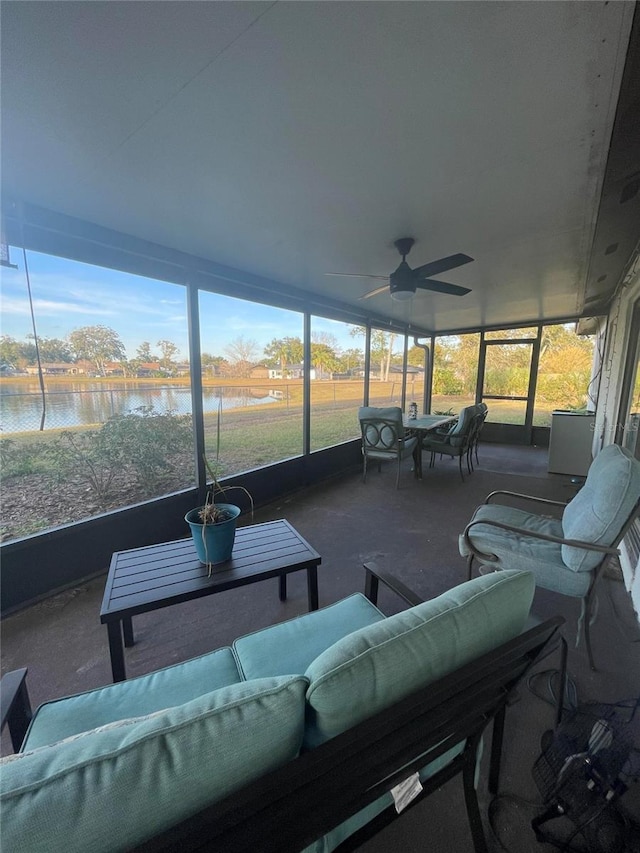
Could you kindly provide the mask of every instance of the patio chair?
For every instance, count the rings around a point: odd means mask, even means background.
[[[476,420],[474,428],[474,434],[472,438],[472,452],[475,456],[476,464],[478,463],[478,447],[480,435],[484,426],[484,424],[488,414],[488,406],[484,403],[476,404]]]
[[[590,625],[594,617],[595,587],[604,570],[608,557],[619,553],[617,546],[640,513],[640,463],[626,449],[614,444],[604,448],[592,463],[584,485],[568,504],[506,491],[493,491],[476,511],[459,539],[460,554],[467,558],[469,579],[472,574],[474,560],[495,570],[508,569],[531,570],[535,577],[537,586],[582,600],[581,618],[590,666],[595,670],[590,634]],[[562,518],[556,518],[490,501],[499,496],[533,502],[541,506],[544,513],[552,506],[563,507]]]
[[[402,417],[402,411],[400,407],[377,408],[373,407],[361,407],[358,414],[362,437],[363,471],[363,482],[366,482],[367,468],[369,459],[377,460],[379,472],[383,460],[397,460],[397,467],[396,488],[399,488],[401,464],[402,460],[416,450],[418,441],[417,437],[405,438],[405,433]],[[418,465],[414,464],[414,475],[418,476]]]
[[[429,467],[433,467],[436,453],[447,455],[453,458],[459,457],[459,469],[461,478],[464,483],[464,477],[462,467],[462,458],[466,457],[468,474],[473,473],[469,456],[472,446],[473,432],[476,421],[476,406],[470,406],[462,409],[454,426],[445,435],[429,434],[422,441],[421,450],[428,450],[431,454]]]

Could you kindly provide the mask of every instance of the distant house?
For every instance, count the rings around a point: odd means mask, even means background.
[[[202,365],[201,372],[203,377],[207,377],[218,376],[222,375],[221,365],[218,363],[208,363]]]
[[[74,363],[70,363],[42,362],[41,366],[43,374],[48,375],[77,375],[86,373],[84,366]],[[30,365],[25,368],[28,375],[38,375],[39,370],[37,365]]]
[[[259,365],[252,369],[250,374],[252,378],[285,379],[299,379],[303,378],[304,368],[303,364],[288,365],[273,367],[267,367]],[[316,369],[312,368],[310,372],[312,380],[319,378]],[[329,374],[325,374],[322,378],[329,378]]]
[[[160,370],[160,362],[143,362],[138,366],[137,374],[139,377],[144,376],[149,376],[158,373]]]
[[[419,366],[407,365],[406,372],[409,375],[415,375],[424,373],[424,368]],[[390,368],[390,373],[399,374],[403,374],[403,369],[401,365],[392,365]]]
[[[280,368],[270,368],[263,365],[257,365],[250,370],[250,378],[261,379],[265,379],[282,378],[282,372]]]
[[[304,364],[302,363],[289,365],[284,368],[287,378],[295,379],[299,379],[303,378],[304,372]],[[315,368],[311,366],[310,373],[310,379],[313,380],[324,378],[330,378],[330,374],[319,371]]]

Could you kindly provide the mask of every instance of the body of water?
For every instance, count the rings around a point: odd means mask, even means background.
[[[156,413],[163,414],[170,411],[176,414],[190,414],[192,410],[191,388],[184,385],[156,385],[140,383],[124,383],[116,387],[106,387],[101,383],[57,383],[45,393],[46,413],[44,428],[50,429],[103,423],[114,415],[125,415],[143,407],[152,407]],[[0,430],[3,435],[39,429],[42,413],[42,398],[37,383],[26,381],[22,383],[11,382],[4,387],[0,379]],[[203,392],[203,404],[205,412],[216,412],[220,401],[223,409],[271,404],[279,398],[274,391],[265,396],[264,390],[236,387],[204,387]]]

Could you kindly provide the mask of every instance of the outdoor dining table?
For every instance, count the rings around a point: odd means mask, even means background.
[[[420,480],[422,477],[422,440],[425,435],[436,430],[438,428],[452,423],[457,419],[456,416],[426,415],[421,415],[414,419],[404,414],[403,419],[403,425],[405,429],[418,436],[419,440],[414,451],[414,460],[416,475]]]

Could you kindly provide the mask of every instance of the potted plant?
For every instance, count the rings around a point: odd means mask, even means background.
[[[189,524],[198,558],[203,564],[207,565],[209,577],[214,567],[225,563],[231,558],[235,537],[237,519],[241,512],[239,507],[231,503],[216,501],[217,496],[227,497],[227,492],[237,488],[247,495],[251,504],[251,512],[253,517],[253,500],[251,495],[243,486],[233,486],[225,489],[218,481],[220,444],[221,402],[218,407],[217,426],[216,459],[215,466],[211,466],[205,455],[204,460],[206,469],[212,479],[208,489],[205,504],[189,511],[185,516],[185,521]]]

